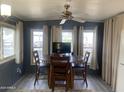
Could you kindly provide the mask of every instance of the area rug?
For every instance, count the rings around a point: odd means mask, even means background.
[[[9,92],[52,92],[52,90],[50,89],[14,89],[16,90],[13,89],[11,90],[6,91]],[[66,92],[95,92],[91,89],[70,89]],[[60,87],[59,88],[55,88],[54,91],[55,92],[65,92],[65,88],[61,87],[63,88]]]
[[[87,89],[71,89],[73,90],[68,90],[68,92],[93,92],[93,90]],[[52,92],[52,90],[51,89],[45,90],[40,90],[34,89],[36,90],[31,90],[31,92]],[[65,89],[62,89],[58,90],[60,89],[55,89],[54,92],[65,92]]]
[[[74,78],[76,80],[82,80],[84,78],[80,75],[75,75]],[[49,77],[46,75],[42,75],[38,78],[41,80],[45,80]]]

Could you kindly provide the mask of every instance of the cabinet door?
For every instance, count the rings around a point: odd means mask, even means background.
[[[119,67],[118,70],[117,83],[117,87],[116,91],[120,92],[124,92],[124,64],[120,63],[118,67]]]
[[[123,91],[124,93],[124,31],[122,31],[121,36],[120,48],[119,61],[118,69],[117,80],[116,91],[121,91],[119,92]]]

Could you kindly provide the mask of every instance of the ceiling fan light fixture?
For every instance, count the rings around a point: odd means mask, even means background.
[[[69,4],[65,4],[64,6],[66,10],[67,11],[70,7],[70,5]]]
[[[6,4],[1,4],[0,7],[0,12],[1,16],[8,16],[6,17],[11,16],[11,6]]]
[[[65,23],[67,19],[62,19],[60,23],[61,25]]]
[[[66,4],[69,5],[70,5],[71,1],[72,0],[66,0]]]

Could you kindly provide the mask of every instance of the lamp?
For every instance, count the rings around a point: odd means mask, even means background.
[[[8,16],[6,17],[11,16],[11,6],[6,4],[1,4],[0,7],[0,12],[1,16]]]

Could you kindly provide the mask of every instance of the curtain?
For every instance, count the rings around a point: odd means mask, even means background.
[[[103,49],[103,56],[102,60],[103,58],[102,67],[102,76],[103,80],[104,80],[111,86],[113,91],[115,91],[116,87],[117,73],[118,66],[119,60],[119,54],[120,44],[120,40],[122,28],[124,24],[124,15],[118,15],[118,16],[105,20],[104,33]]]
[[[60,26],[53,26],[52,29],[52,42],[61,42],[62,40],[62,27]]]
[[[122,15],[120,15],[113,19],[114,24],[113,25],[113,36],[112,41],[113,39],[112,46],[113,46],[112,51],[112,55],[113,53],[112,58],[112,64],[113,62],[112,67],[112,87],[114,91],[116,87],[117,73],[118,65],[119,61],[119,57],[120,43],[121,32],[122,32],[124,24],[124,14]],[[118,38],[115,38],[116,37]]]
[[[43,55],[48,55],[48,27],[49,26],[45,25],[43,27]]]
[[[93,31],[93,49],[91,55],[90,53],[91,60],[90,69],[97,70],[98,69],[97,58],[97,48],[96,50],[97,42],[97,27],[95,27]]]
[[[51,36],[50,47],[51,45],[50,49],[50,53],[52,53],[52,42],[62,42],[62,27],[60,26],[52,26],[51,29]]]
[[[104,26],[104,33],[103,48],[103,56],[102,60],[103,58],[102,65],[102,76],[103,80],[104,80],[109,84],[112,82],[110,81],[111,79],[111,64],[112,66],[111,61],[111,54],[112,56],[111,49],[111,44],[112,46],[111,42],[112,28],[113,22],[112,24],[112,19],[109,19],[105,21]]]
[[[19,21],[16,25],[16,28],[15,39],[16,37],[15,42],[15,53],[16,59],[16,63],[19,64],[23,62],[23,23]]]
[[[74,26],[72,31],[72,35],[73,47],[73,53],[77,55],[77,28],[78,27]]]
[[[79,37],[78,41],[79,39],[78,44],[79,44],[78,47],[78,54],[79,56],[83,56],[83,32],[84,30],[82,26],[79,28]]]

